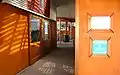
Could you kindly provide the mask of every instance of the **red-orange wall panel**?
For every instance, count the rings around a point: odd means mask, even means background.
[[[57,46],[57,31],[56,22],[55,21],[51,21],[50,26],[51,24],[51,41],[52,45],[51,43],[51,48],[56,48]]]

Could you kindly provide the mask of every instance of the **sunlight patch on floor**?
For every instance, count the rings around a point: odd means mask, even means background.
[[[64,71],[69,72],[67,73],[73,74],[74,72],[73,67],[66,65],[63,64],[62,69],[63,67]]]
[[[47,62],[43,64],[41,68],[39,68],[39,72],[40,70],[43,74],[47,74],[52,75],[55,70],[56,64],[52,62]]]

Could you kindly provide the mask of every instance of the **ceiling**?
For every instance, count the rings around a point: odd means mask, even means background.
[[[57,6],[57,7],[63,5],[65,5],[71,2],[74,2],[76,0],[53,0],[53,4]]]

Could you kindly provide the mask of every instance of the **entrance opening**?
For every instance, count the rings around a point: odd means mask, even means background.
[[[58,16],[57,21],[57,45],[58,49],[60,47],[74,47],[75,34],[74,31],[75,33],[75,28],[74,24],[75,24],[74,20],[69,18],[59,18]],[[71,21],[72,20],[74,21]]]

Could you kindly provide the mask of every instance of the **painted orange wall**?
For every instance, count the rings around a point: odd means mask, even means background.
[[[32,45],[28,46],[28,23],[28,18],[29,14],[26,12],[12,6],[7,4],[0,4],[0,38],[1,42],[0,43],[0,59],[3,59],[1,60],[0,61],[0,75],[14,75],[18,72],[20,71],[29,65],[28,63],[29,61],[28,52],[28,48],[29,46],[30,52],[30,63],[32,64],[34,63],[43,56],[45,52],[44,48],[47,47],[48,47],[48,49],[56,48],[56,31],[55,33],[56,27],[56,22],[52,22],[51,26],[53,27],[51,32],[50,35],[52,39],[51,39],[47,41],[41,41],[40,45]],[[51,48],[51,42],[53,43]]]
[[[75,28],[76,27],[72,26],[72,32],[71,33],[73,42],[73,46],[75,49]]]
[[[35,43],[31,43],[30,48],[30,60],[31,64],[35,63],[37,61],[42,57],[53,50],[55,47],[56,49],[57,44],[56,39],[56,22],[54,21],[50,21],[50,23],[48,27],[48,32],[49,30],[48,34],[48,38],[50,39],[46,40],[45,41],[42,37],[45,35],[43,34],[44,32],[40,27],[40,30],[41,34],[40,32],[41,37],[39,38],[40,40],[40,44]],[[41,24],[40,24],[41,26],[43,25]]]
[[[57,46],[57,32],[56,21],[50,21],[51,23],[50,22],[51,30],[51,40],[50,44],[52,49],[55,49]]]
[[[76,0],[76,31],[75,35],[76,45],[76,60],[75,64],[76,64],[75,70],[76,75],[120,75],[120,66],[119,68],[120,62],[120,20],[120,1],[118,0]],[[109,53],[110,57],[106,56],[102,56],[98,55],[99,56],[94,56],[94,55],[90,57],[90,48],[91,50],[90,44],[91,46],[90,41],[89,34],[87,33],[88,31],[88,24],[89,24],[88,20],[88,16],[87,12],[88,13],[92,16],[111,16],[111,30],[112,28],[113,32],[111,32],[110,36],[106,36],[108,37],[111,37],[109,44],[110,44],[109,48],[108,51],[109,49],[108,55]],[[103,33],[105,35],[107,35],[109,33],[107,32],[102,31],[104,32],[98,33],[101,34],[102,35],[94,35],[98,37],[103,37]],[[90,32],[92,33],[96,33],[98,32]],[[105,39],[107,37],[105,36],[104,36]],[[92,35],[91,33],[90,35]]]
[[[23,69],[27,66],[28,66],[28,26],[27,15],[28,17],[27,13],[21,10],[15,8],[7,4],[0,4],[0,75],[15,75],[16,73],[17,72]]]
[[[73,25],[72,29],[72,33],[71,31],[72,37],[74,40],[75,38],[75,27]]]
[[[49,39],[47,40],[43,40],[43,50],[44,54],[51,52],[52,52],[52,50],[56,48],[57,44],[56,37],[56,21],[51,21],[53,20],[49,21],[49,30],[48,28],[49,32],[48,33],[49,37],[48,35]]]
[[[30,63],[32,64],[39,60],[44,54],[43,53],[43,45],[40,41],[40,44],[35,43],[31,43],[30,48]]]

